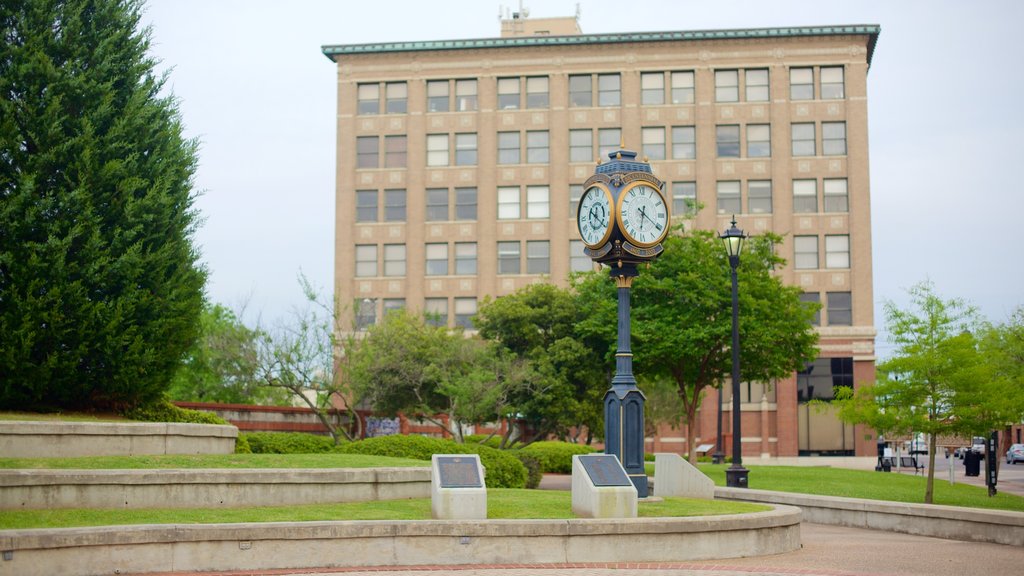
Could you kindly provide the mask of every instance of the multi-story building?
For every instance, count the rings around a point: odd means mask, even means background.
[[[484,296],[502,296],[539,280],[565,285],[570,271],[591,269],[574,225],[575,205],[598,159],[624,142],[648,158],[672,200],[674,215],[686,214],[695,201],[704,205],[690,225],[724,231],[733,214],[749,234],[772,230],[787,237],[779,250],[789,263],[780,273],[785,282],[802,287],[805,299],[819,302],[820,357],[804,372],[778,382],[742,385],[743,447],[748,456],[873,455],[876,449],[872,431],[842,424],[830,413],[808,405],[809,398],[831,398],[833,387],[874,379],[874,341],[867,117],[867,74],[880,27],[865,25],[587,35],[580,32],[575,18],[534,20],[515,18],[503,22],[501,38],[323,46],[323,53],[337,63],[338,82],[335,289],[340,302],[350,304],[354,329],[364,329],[392,307],[430,311],[450,326],[468,326]],[[710,393],[702,411],[699,444],[715,437],[717,395]],[[685,441],[677,427],[650,439],[650,450],[681,450]]]

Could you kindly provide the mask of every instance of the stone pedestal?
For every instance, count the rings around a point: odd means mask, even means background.
[[[674,453],[655,453],[655,488],[657,497],[682,497],[708,499],[714,499],[714,482],[703,473],[679,455]]]
[[[637,518],[637,490],[616,457],[610,454],[596,454],[594,455],[574,455],[572,469],[572,511],[578,518]]]
[[[462,519],[471,520],[487,518],[487,495],[484,483],[484,471],[477,454],[434,454],[432,458],[431,491],[431,510],[433,519]]]

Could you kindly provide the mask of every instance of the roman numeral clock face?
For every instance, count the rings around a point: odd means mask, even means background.
[[[588,247],[596,248],[604,244],[610,236],[612,227],[612,198],[610,192],[604,187],[600,185],[594,185],[587,189],[580,201],[577,217],[577,223],[581,239]]]
[[[627,241],[640,247],[650,247],[660,242],[667,235],[669,218],[668,210],[664,199],[660,192],[651,185],[639,182],[626,187],[621,194],[618,215],[621,230]]]

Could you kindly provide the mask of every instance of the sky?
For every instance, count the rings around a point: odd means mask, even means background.
[[[906,288],[929,279],[943,298],[964,298],[992,322],[1005,322],[1016,307],[1024,305],[1024,262],[1013,218],[1024,216],[1024,187],[1013,176],[1024,130],[1024,75],[1020,71],[1019,25],[1024,19],[1024,2],[1013,0],[932,1],[662,0],[525,0],[531,18],[572,16],[579,6],[582,32],[593,33],[857,24],[880,24],[881,32],[868,77],[869,146],[875,310],[879,355],[886,355],[883,302],[907,307]],[[332,287],[336,150],[336,66],[320,52],[322,45],[498,37],[500,7],[518,10],[519,1],[443,0],[312,1],[149,0],[142,21],[152,29],[151,54],[160,61],[158,70],[169,72],[167,87],[177,99],[187,136],[200,142],[196,208],[204,220],[195,237],[209,274],[208,299],[243,312],[246,321],[279,322],[304,305],[298,277],[301,272],[328,297]]]

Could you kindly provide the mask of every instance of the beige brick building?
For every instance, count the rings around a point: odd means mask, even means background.
[[[808,397],[830,398],[832,386],[874,379],[874,335],[867,118],[867,75],[879,28],[873,25],[609,34],[581,34],[576,19],[514,19],[502,22],[502,38],[323,46],[323,53],[337,63],[338,83],[335,291],[355,329],[363,329],[389,309],[403,306],[438,314],[447,324],[468,326],[479,301],[543,280],[566,286],[569,271],[591,268],[574,229],[575,205],[597,159],[623,142],[647,156],[673,202],[673,214],[684,214],[695,201],[704,205],[692,226],[724,231],[732,214],[749,234],[772,230],[787,237],[779,249],[789,265],[778,274],[823,305],[819,321],[821,356],[808,371],[767,386],[754,383],[742,385],[744,456],[874,455],[875,441],[870,431],[847,425],[806,405]],[[710,393],[702,413],[698,443],[714,442],[717,397]],[[650,450],[682,450],[684,440],[678,427],[649,440]]]

